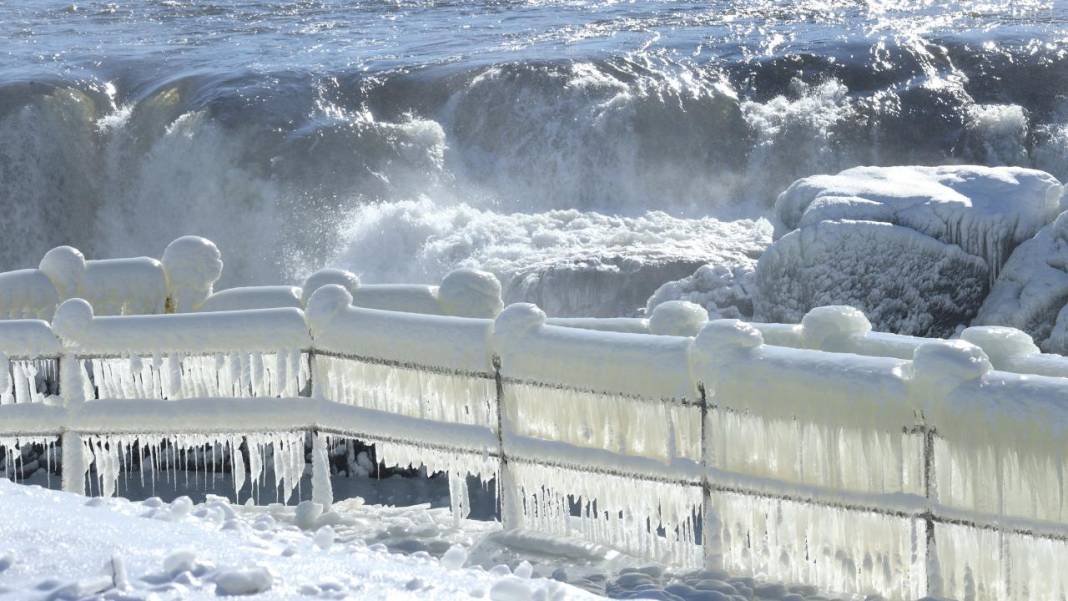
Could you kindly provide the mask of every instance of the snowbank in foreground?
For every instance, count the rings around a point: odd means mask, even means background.
[[[363,207],[351,224],[346,238],[351,242],[331,263],[356,272],[366,282],[433,282],[456,267],[476,267],[496,274],[503,285],[505,303],[535,302],[552,316],[618,316],[634,314],[662,282],[687,277],[704,264],[751,265],[771,240],[771,225],[763,220],[720,221],[713,218],[681,219],[656,210],[632,218],[573,210],[502,214],[463,205],[442,205],[427,200],[389,203]]]
[[[389,555],[384,544],[368,544],[364,539],[344,534],[355,524],[335,512],[318,516],[288,508],[243,508],[214,499],[195,506],[184,496],[167,505],[154,498],[140,503],[117,499],[93,499],[0,481],[0,505],[5,509],[0,524],[0,599],[207,599],[227,595],[252,595],[257,599],[457,599],[488,598],[501,601],[586,599],[594,596],[559,582],[510,574],[510,570],[461,569],[468,552],[458,548],[437,561],[425,553],[408,556]],[[410,531],[435,527],[433,521],[407,519]],[[404,530],[405,520],[393,524]]]

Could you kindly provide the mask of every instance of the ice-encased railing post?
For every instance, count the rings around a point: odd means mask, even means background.
[[[328,450],[329,445],[326,436],[315,430],[312,434],[312,500],[328,510],[333,503],[333,494],[330,476],[330,468]]]

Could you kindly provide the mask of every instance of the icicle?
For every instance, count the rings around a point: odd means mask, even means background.
[[[16,401],[12,392],[11,362],[6,354],[0,352],[0,404],[12,403]]]

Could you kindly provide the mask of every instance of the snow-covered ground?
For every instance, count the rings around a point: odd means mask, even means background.
[[[528,532],[502,532],[496,521],[455,520],[448,509],[421,504],[404,507],[365,504],[358,496],[335,504],[332,512],[317,514],[315,505],[233,505],[224,498],[210,495],[198,505],[181,495],[166,503],[156,496],[135,502],[122,498],[89,498],[0,479],[0,598],[4,601],[67,599],[133,600],[206,599],[224,595],[251,594],[257,599],[488,599],[499,601],[587,599],[599,596],[677,601],[826,600],[811,587],[766,583],[713,570],[681,572],[645,563],[598,544]],[[376,482],[389,490],[381,499],[410,497],[412,478],[391,478]],[[432,495],[445,479],[433,479],[417,492]],[[363,478],[357,480],[370,491],[376,481]]]

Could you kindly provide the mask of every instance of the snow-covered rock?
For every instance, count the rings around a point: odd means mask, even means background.
[[[960,249],[908,228],[885,223],[841,220],[815,223],[790,233],[778,240],[760,259],[756,273],[755,313],[758,320],[797,324],[809,309],[823,305],[850,305],[863,311],[877,330],[935,337],[946,337],[971,320],[986,295],[989,270],[983,260]]]
[[[830,220],[859,220],[885,222],[910,228],[946,243],[958,245],[966,252],[985,259],[994,278],[1016,245],[1030,238],[1060,212],[1063,188],[1056,178],[1041,171],[1011,167],[959,166],[897,166],[893,167],[857,167],[832,175],[818,175],[800,179],[785,190],[776,201],[776,239],[795,229]]]
[[[1041,171],[1010,167],[953,166],[903,167],[856,167],[837,174],[806,177],[792,184],[776,201],[776,240],[757,264],[754,316],[760,320],[796,322],[807,309],[824,304],[850,304],[865,312],[877,330],[937,337],[945,336],[972,320],[1012,251],[1055,218],[1061,207],[1063,188],[1055,178]]]
[[[1068,353],[1068,312],[1064,311],[1068,303],[1068,212],[1065,212],[1031,239],[1020,245],[1012,254],[974,320],[974,325],[1000,325],[1009,326],[1028,332],[1041,349],[1049,352]]]

